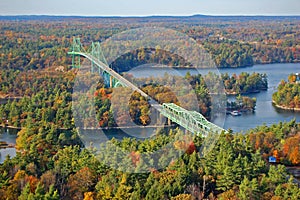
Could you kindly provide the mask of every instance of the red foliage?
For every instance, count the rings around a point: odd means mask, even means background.
[[[190,143],[186,151],[187,154],[189,155],[196,151],[196,147],[193,141],[191,142]]]
[[[132,160],[133,165],[136,167],[140,160],[140,154],[137,152],[132,152],[131,151],[130,156]]]

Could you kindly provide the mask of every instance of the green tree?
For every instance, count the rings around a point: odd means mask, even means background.
[[[240,183],[238,197],[242,200],[256,200],[260,199],[259,192],[258,183],[256,178],[252,179],[252,181],[248,181],[250,180],[246,177],[244,177],[244,179],[241,184]]]
[[[297,184],[293,183],[293,177],[291,177],[288,182],[289,183],[281,184],[280,184],[276,187],[275,192],[275,196],[278,197],[282,198],[284,200],[296,200],[300,199],[300,190]]]
[[[151,188],[150,189],[147,193],[145,199],[146,200],[159,200],[164,199],[164,194],[163,187],[165,186],[162,186],[158,183],[160,182],[155,181]]]

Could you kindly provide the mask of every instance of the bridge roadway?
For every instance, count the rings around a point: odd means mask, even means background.
[[[203,116],[199,113],[194,111],[190,111],[183,109],[183,108],[172,103],[165,103],[162,105],[159,104],[143,91],[136,86],[132,83],[116,72],[107,65],[99,60],[91,54],[82,52],[76,52],[72,51],[67,54],[74,55],[79,55],[87,58],[94,63],[103,70],[119,81],[122,85],[130,88],[134,91],[138,92],[147,99],[148,99],[151,106],[158,111],[163,115],[179,125],[183,127],[187,130],[195,134],[200,134],[205,137],[210,133],[219,133],[225,130],[218,126],[210,122]]]
[[[150,99],[150,96],[148,95],[132,83],[116,72],[104,63],[100,61],[92,55],[88,53],[78,52],[69,52],[69,54],[80,55],[87,58],[92,62],[94,63],[99,67],[108,73],[113,77],[115,78],[125,86],[129,87],[130,88],[134,91],[136,91],[140,93],[143,96],[148,99]]]

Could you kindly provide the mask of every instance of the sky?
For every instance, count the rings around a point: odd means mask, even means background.
[[[300,15],[300,0],[0,0],[0,15],[68,15],[91,16],[140,16],[163,15],[176,15],[182,16],[198,14],[213,15]]]

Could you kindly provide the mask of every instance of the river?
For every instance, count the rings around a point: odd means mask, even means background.
[[[285,111],[275,108],[272,104],[272,95],[276,90],[276,88],[282,79],[287,80],[288,75],[292,73],[300,72],[300,64],[270,64],[266,65],[256,65],[252,67],[244,68],[235,68],[219,69],[220,73],[237,74],[244,72],[252,73],[255,72],[267,74],[268,78],[269,90],[249,95],[247,96],[256,97],[257,99],[257,104],[255,113],[247,114],[243,114],[242,116],[234,117],[230,115],[226,115],[224,126],[225,129],[231,129],[236,132],[244,132],[250,129],[264,124],[269,125],[283,121],[288,121],[295,119],[300,123],[300,112]],[[128,72],[137,77],[145,77],[154,76],[152,77],[162,76],[167,73],[184,76],[189,71],[192,75],[200,73],[205,75],[209,70],[201,69],[179,69],[157,68],[144,67],[142,68],[136,68]],[[103,131],[105,135],[104,137],[108,139],[114,137],[121,140],[124,137],[134,137],[142,139],[152,136],[154,131],[151,129],[140,128],[140,129],[134,128],[136,129],[116,130],[107,130]],[[5,131],[10,129],[0,129],[0,141],[3,141],[14,144],[16,137],[15,133]],[[1,156],[0,159],[0,164],[4,160],[6,155],[14,156],[16,153],[15,149],[12,148],[8,149],[0,149]]]
[[[272,95],[275,91],[281,80],[287,80],[288,76],[292,73],[300,72],[300,64],[269,64],[265,65],[256,65],[252,67],[242,68],[229,68],[219,69],[219,73],[227,73],[230,75],[234,74],[239,74],[243,72],[254,73],[252,72],[262,73],[266,73],[268,77],[268,82],[269,88],[267,91],[263,91],[259,93],[252,94],[246,96],[256,97],[257,101],[256,111],[252,114],[244,114],[241,116],[236,117],[229,115],[226,116],[224,126],[225,129],[231,129],[236,132],[244,132],[250,129],[264,124],[269,125],[283,121],[289,121],[295,118],[299,123],[300,119],[300,112],[285,111],[275,108],[272,104]],[[132,74],[136,77],[147,77],[154,76],[152,77],[162,76],[166,73],[169,73],[173,75],[180,75],[184,76],[188,71],[193,75],[201,73],[202,74],[207,74],[209,70],[205,69],[177,69],[157,68],[143,67],[141,68],[136,68],[128,73]]]
[[[231,74],[235,73],[238,74],[244,71],[246,71],[250,73],[255,72],[262,73],[266,73],[268,77],[268,82],[269,90],[258,93],[249,95],[248,96],[252,97],[256,97],[257,101],[256,112],[253,114],[248,115],[244,115],[237,117],[227,116],[225,122],[225,128],[230,128],[236,131],[245,131],[250,128],[265,124],[269,125],[283,121],[289,121],[295,118],[299,123],[300,119],[300,112],[287,111],[279,109],[272,105],[272,95],[275,91],[281,80],[287,80],[288,76],[292,73],[300,72],[300,64],[274,64],[270,65],[256,65],[250,68],[231,70],[233,69],[229,69],[219,70],[223,73],[227,72]]]
[[[8,144],[15,144],[16,142],[17,134],[18,130],[13,129],[5,128],[0,127],[0,141],[3,141],[7,143]],[[0,163],[4,163],[3,162],[8,154],[10,157],[14,157],[16,154],[16,149],[14,148],[6,148],[4,149],[0,149]]]

